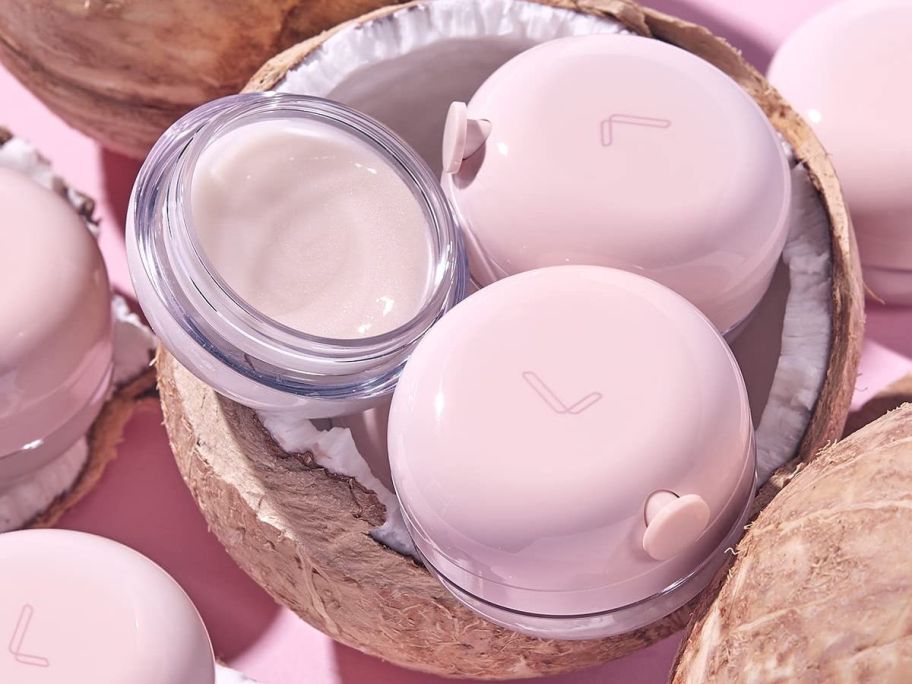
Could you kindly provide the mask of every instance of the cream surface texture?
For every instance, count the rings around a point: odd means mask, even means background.
[[[263,120],[245,124],[223,134],[202,151],[193,172],[191,194],[192,224],[203,252],[216,272],[238,296],[256,310],[297,331],[324,338],[352,340],[386,333],[410,321],[425,302],[432,278],[432,253],[428,220],[419,201],[393,166],[363,140],[331,125],[303,118]]]

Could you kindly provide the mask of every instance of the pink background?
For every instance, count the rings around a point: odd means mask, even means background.
[[[129,425],[119,455],[96,490],[63,518],[60,526],[97,533],[126,543],[156,560],[184,586],[198,606],[210,630],[217,655],[264,683],[353,684],[429,684],[448,680],[403,670],[335,643],[284,609],[279,607],[235,566],[206,528],[173,463],[158,409],[138,413]],[[131,291],[125,265],[123,225],[127,197],[139,164],[100,149],[95,143],[59,121],[0,67],[0,123],[36,144],[53,162],[57,171],[73,185],[98,199],[102,230],[102,248],[116,287],[127,294]],[[775,48],[803,19],[830,3],[826,0],[663,0],[653,4],[660,9],[703,24],[742,49],[747,58],[764,70]],[[912,309],[869,308],[867,334],[855,401],[857,406],[884,385],[912,370]],[[539,680],[551,684],[664,683],[679,640],[676,636],[624,659],[591,670]]]

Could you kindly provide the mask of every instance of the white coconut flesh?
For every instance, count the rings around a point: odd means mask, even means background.
[[[22,527],[48,508],[61,495],[70,490],[81,474],[89,459],[89,446],[85,436],[70,447],[66,452],[11,488],[0,493],[0,533]],[[149,367],[156,344],[154,336],[130,310],[124,299],[114,294],[112,298],[112,311],[115,323],[114,336],[114,359],[113,380],[109,395],[139,376]],[[0,146],[0,167],[15,170],[31,178],[36,182],[65,196],[77,212],[83,199],[73,190],[64,190],[65,186],[54,173],[50,165],[31,144],[15,136]],[[97,237],[97,230],[91,223],[85,222],[86,229]]]
[[[545,41],[571,35],[624,32],[622,25],[614,20],[520,0],[440,0],[407,8],[381,18],[343,27],[286,74],[276,90],[335,99],[370,115],[400,134],[439,174],[442,131],[447,109],[452,100],[467,101],[492,72],[519,52]],[[827,212],[803,165],[792,163],[793,197],[790,234],[769,292],[732,347],[746,379],[757,434],[759,483],[764,483],[775,470],[794,457],[809,422],[825,376],[831,344],[831,250]],[[259,415],[278,444],[288,452],[312,452],[317,463],[331,472],[352,477],[374,492],[387,509],[386,523],[371,535],[400,553],[413,554],[391,486],[385,443],[385,409],[337,421],[328,433],[328,426],[288,414]]]

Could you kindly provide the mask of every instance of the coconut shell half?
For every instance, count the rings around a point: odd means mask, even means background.
[[[650,644],[684,627],[693,612],[693,604],[646,628],[609,639],[571,642],[535,639],[497,627],[460,606],[418,563],[377,543],[369,534],[384,521],[385,511],[377,496],[352,479],[323,470],[311,453],[288,454],[279,448],[253,411],[221,397],[163,351],[158,356],[159,386],[166,424],[179,468],[210,526],[236,562],[277,600],[337,641],[402,666],[448,676],[505,679],[567,672],[614,659]],[[632,31],[674,43],[712,62],[737,80],[757,101],[806,166],[828,214],[832,256],[831,293],[832,335],[825,376],[795,458],[772,477],[757,499],[758,510],[782,488],[796,468],[842,434],[854,385],[863,328],[862,288],[853,234],[835,175],[825,153],[809,128],[737,51],[702,28],[622,0],[593,0],[583,3],[563,1],[550,3],[580,12],[616,18]],[[247,87],[250,91],[275,88],[286,74],[345,27],[341,27],[289,49],[265,65]],[[355,21],[358,26],[387,16],[401,8],[384,8]]]
[[[29,527],[52,527],[63,513],[81,500],[99,481],[107,464],[117,456],[117,448],[122,440],[124,428],[135,411],[144,406],[154,407],[157,401],[154,368],[148,367],[115,389],[105,404],[87,436],[88,446],[87,460],[73,482],[46,507],[35,510],[34,515],[24,526]],[[48,163],[29,145],[19,140],[15,144],[22,144],[21,170],[67,199],[90,231],[96,232],[97,222],[94,216],[95,204],[91,198],[71,188],[60,178],[53,174]],[[12,133],[0,126],[0,149],[15,139]]]

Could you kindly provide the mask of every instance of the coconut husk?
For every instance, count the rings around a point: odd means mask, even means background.
[[[899,379],[880,391],[873,397],[866,402],[857,410],[850,413],[843,436],[848,436],[887,413],[906,403],[912,402],[912,373]]]
[[[185,112],[211,99],[239,91],[253,72],[276,52],[368,10],[388,3],[384,0],[236,0],[227,3],[204,0],[3,0],[0,4],[0,62],[63,120],[115,151],[141,160],[164,130]]]
[[[912,526],[912,404],[905,404],[827,449],[792,478],[789,484],[756,519],[737,548],[737,558],[716,594],[704,594],[694,621],[682,643],[671,680],[677,684],[713,682],[781,681],[786,682],[912,682],[912,622],[908,607],[912,589],[912,554],[907,539]],[[888,389],[884,397],[895,397],[895,392]],[[903,384],[912,387],[912,375]]]

